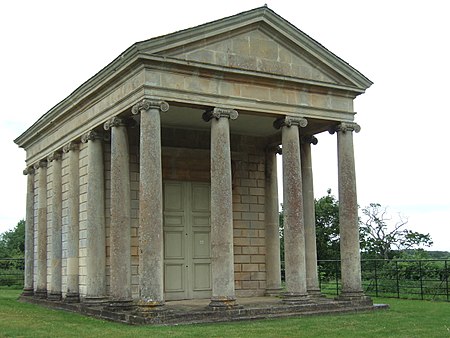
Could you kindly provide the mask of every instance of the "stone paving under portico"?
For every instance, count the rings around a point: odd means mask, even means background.
[[[241,321],[246,320],[258,320],[274,318],[299,317],[314,315],[319,315],[353,313],[389,309],[388,304],[373,304],[371,300],[347,301],[336,300],[332,298],[320,297],[314,298],[307,302],[299,304],[287,304],[278,297],[250,297],[237,299],[238,305],[228,309],[213,310],[209,305],[211,299],[196,299],[173,301],[167,301],[163,310],[149,311],[145,317],[135,310],[125,311],[115,311],[108,308],[108,302],[103,306],[88,306],[84,303],[67,303],[59,301],[40,300],[22,296],[19,300],[31,303],[43,305],[47,307],[71,311],[98,318],[135,325],[171,325],[205,323]]]

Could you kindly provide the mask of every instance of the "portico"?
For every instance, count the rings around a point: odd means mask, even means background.
[[[25,295],[116,309],[133,309],[143,316],[165,309],[167,301],[208,297],[211,310],[239,308],[239,297],[282,295],[286,304],[307,304],[319,293],[315,239],[314,201],[311,157],[318,137],[331,137],[328,132],[337,133],[342,269],[342,300],[366,301],[361,284],[356,186],[352,133],[361,129],[354,121],[353,100],[372,84],[367,78],[265,6],[246,12],[179,32],[137,43],[53,108],[14,141],[26,151],[27,190]],[[278,224],[277,184],[282,184],[284,193],[286,290],[281,288]],[[277,182],[276,155],[282,151],[283,166],[282,182]]]

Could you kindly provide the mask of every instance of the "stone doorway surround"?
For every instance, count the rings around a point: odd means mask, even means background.
[[[211,267],[211,294],[208,311],[246,309],[245,297],[268,295],[281,296],[282,303],[273,307],[293,310],[292,306],[321,308],[324,303],[318,286],[311,156],[318,137],[329,137],[328,132],[337,135],[342,271],[342,291],[339,301],[326,303],[331,307],[370,308],[371,302],[362,291],[357,214],[357,196],[353,135],[361,130],[354,120],[353,100],[373,84],[365,76],[265,6],[196,27],[135,44],[39,119],[15,141],[26,153],[27,186],[25,283],[23,299],[70,303],[67,308],[81,310],[102,308],[106,311],[134,311],[139,318],[161,318],[170,306],[164,294],[164,230],[163,181],[203,182],[210,185],[211,225],[210,239]],[[282,153],[284,187],[286,290],[282,290],[279,251],[276,155]]]

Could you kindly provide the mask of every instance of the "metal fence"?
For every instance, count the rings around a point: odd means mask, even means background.
[[[410,260],[372,260],[361,260],[362,282],[365,293],[370,296],[437,300],[450,301],[450,259]],[[341,288],[340,260],[318,260],[318,268],[320,288],[324,294],[333,295],[339,295]],[[23,288],[24,259],[18,258],[0,258],[0,287]],[[282,278],[284,281],[284,264],[282,264]]]
[[[437,300],[450,301],[450,259],[410,260],[390,260],[370,259],[361,261],[362,280],[363,288],[366,294],[372,296],[381,297]],[[338,295],[341,289],[340,266],[340,260],[323,260],[318,262],[319,279],[322,292],[326,294]]]
[[[0,258],[0,287],[7,287],[20,289],[23,288],[24,272],[24,258]]]

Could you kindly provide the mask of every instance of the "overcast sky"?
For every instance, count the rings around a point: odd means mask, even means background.
[[[198,25],[267,4],[270,8],[354,67],[374,82],[373,86],[355,100],[356,121],[363,129],[354,135],[359,205],[364,206],[375,201],[388,207],[394,217],[399,213],[409,218],[408,228],[432,235],[435,250],[450,250],[450,179],[449,142],[450,110],[449,106],[450,50],[448,43],[450,30],[449,9],[445,0],[412,1],[388,0],[366,1],[335,0],[323,1],[290,0],[164,1],[106,1],[84,0],[70,1],[27,0],[23,1],[0,1],[0,87],[1,108],[0,141],[3,163],[0,168],[3,181],[0,199],[0,232],[14,227],[25,215],[26,178],[21,174],[25,166],[25,152],[12,141],[45,113],[135,42]],[[312,148],[316,197],[324,196],[328,187],[337,196],[336,135],[318,134],[319,144]]]

